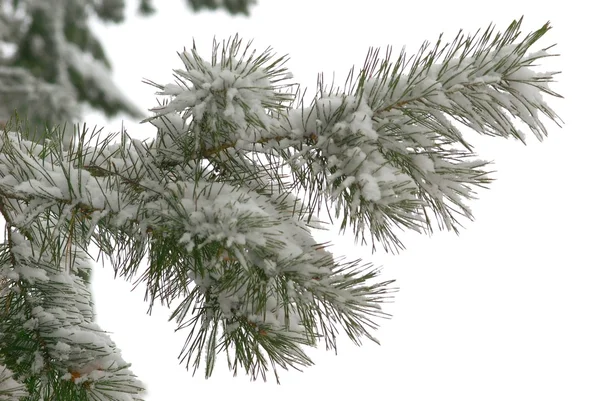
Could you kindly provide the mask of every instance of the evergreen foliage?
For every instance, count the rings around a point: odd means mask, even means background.
[[[371,49],[361,70],[350,72],[344,88],[327,87],[321,78],[314,99],[304,100],[285,65],[287,58],[275,55],[270,49],[259,53],[236,37],[214,46],[211,59],[203,59],[194,47],[179,54],[184,67],[175,71],[175,82],[163,84],[148,81],[164,99],[147,121],[156,126],[157,136],[143,142],[129,137],[125,131],[105,138],[83,126],[65,147],[65,130],[57,129],[39,144],[25,139],[24,125],[12,120],[0,136],[0,211],[7,223],[0,261],[0,395],[10,400],[138,400],[143,396],[143,388],[107,334],[94,322],[87,281],[91,267],[90,243],[98,246],[101,255],[110,259],[116,275],[145,286],[150,309],[157,301],[170,307],[172,320],[189,333],[179,358],[187,367],[211,376],[218,353],[225,353],[231,371],[264,378],[270,369],[279,381],[278,368],[301,368],[312,364],[304,349],[322,342],[332,350],[341,331],[359,345],[364,338],[374,341],[379,319],[388,316],[381,307],[391,296],[393,282],[378,279],[379,270],[364,262],[338,259],[312,237],[315,230],[328,228],[322,208],[345,229],[351,229],[358,240],[382,246],[385,251],[396,251],[402,247],[397,228],[429,232],[437,227],[457,231],[461,217],[473,218],[467,204],[475,189],[491,182],[487,161],[478,160],[460,126],[488,136],[525,140],[524,127],[540,140],[547,134],[541,118],[560,121],[541,95],[560,96],[548,87],[556,73],[532,70],[538,61],[554,55],[548,49],[531,49],[550,28],[548,24],[521,38],[519,20],[500,33],[491,27],[472,36],[461,33],[450,43],[425,44],[414,57]]]

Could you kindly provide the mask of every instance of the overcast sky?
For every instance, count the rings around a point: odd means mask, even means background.
[[[115,82],[144,110],[157,104],[151,88],[141,83],[143,77],[162,83],[171,82],[171,70],[182,67],[175,52],[191,46],[193,37],[201,54],[210,55],[213,35],[222,40],[237,32],[244,38],[253,39],[259,51],[270,45],[279,53],[291,55],[290,68],[298,82],[313,89],[320,71],[329,79],[334,71],[340,83],[352,65],[362,65],[368,47],[392,45],[398,52],[404,44],[412,54],[424,40],[435,40],[442,31],[451,40],[460,28],[470,33],[493,22],[501,29],[524,14],[524,35],[550,20],[554,28],[543,38],[540,46],[556,43],[560,58],[543,61],[545,70],[563,70],[554,88],[567,98],[550,103],[567,124],[561,129],[548,121],[550,137],[540,145],[531,134],[527,148],[516,141],[491,138],[469,138],[482,157],[495,160],[496,182],[471,205],[477,220],[466,223],[460,236],[438,232],[431,237],[399,232],[408,248],[399,255],[387,255],[354,246],[352,238],[331,234],[337,254],[368,260],[384,268],[386,277],[396,279],[400,290],[386,310],[394,316],[377,331],[382,345],[365,344],[361,349],[342,339],[337,355],[320,348],[311,353],[317,365],[300,372],[282,372],[282,384],[251,382],[244,376],[233,378],[223,358],[208,381],[200,372],[194,378],[177,361],[186,334],[174,334],[165,309],[156,308],[149,318],[141,289],[130,293],[131,284],[113,278],[110,266],[95,270],[94,285],[98,321],[110,333],[137,375],[149,386],[148,401],[246,398],[253,400],[395,400],[422,401],[457,400],[465,401],[600,400],[600,264],[598,260],[597,164],[598,138],[598,92],[597,17],[579,1],[562,2],[507,0],[497,3],[474,1],[411,1],[259,0],[250,18],[234,17],[221,13],[190,14],[182,0],[157,1],[158,15],[140,20],[134,13],[132,0],[128,21],[121,25],[96,27],[113,63]],[[154,135],[152,128],[122,117],[110,120],[91,112],[84,118],[88,123],[103,125],[110,131],[119,130],[122,122],[132,136],[142,139]]]

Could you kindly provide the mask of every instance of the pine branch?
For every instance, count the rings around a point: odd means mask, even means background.
[[[163,85],[149,81],[165,98],[148,121],[157,127],[157,137],[143,142],[130,138],[125,131],[101,140],[99,131],[82,128],[68,142],[65,131],[55,130],[46,142],[34,143],[23,139],[23,125],[9,123],[0,139],[0,208],[9,224],[10,237],[0,258],[2,331],[9,333],[0,349],[0,365],[10,368],[32,396],[132,400],[142,390],[108,337],[92,323],[89,295],[79,274],[87,262],[81,253],[93,241],[112,264],[116,274],[145,287],[150,313],[156,301],[168,306],[179,330],[189,331],[179,359],[189,368],[212,375],[217,355],[225,351],[231,371],[264,378],[270,369],[279,381],[279,369],[300,369],[313,363],[303,349],[324,340],[327,349],[335,349],[340,327],[355,344],[366,338],[373,341],[379,319],[389,317],[381,308],[393,292],[392,281],[379,281],[379,270],[361,262],[336,259],[312,234],[322,209],[340,220],[340,229],[352,228],[356,239],[394,251],[402,247],[396,228],[431,231],[433,225],[457,231],[462,217],[473,218],[466,202],[492,181],[486,162],[478,159],[459,128],[459,124],[484,135],[525,140],[519,126],[525,125],[540,140],[547,134],[540,115],[559,120],[541,95],[559,96],[548,87],[555,74],[531,71],[536,60],[551,56],[547,49],[530,53],[530,48],[550,29],[548,24],[518,42],[520,21],[513,22],[504,33],[493,34],[493,26],[474,36],[458,35],[453,42],[443,45],[441,39],[430,49],[427,43],[410,59],[403,50],[394,62],[389,48],[382,59],[373,48],[355,79],[353,70],[343,88],[327,87],[320,77],[316,96],[307,107],[285,66],[288,57],[278,57],[270,49],[258,54],[236,36],[221,44],[214,42],[211,60],[204,60],[194,48],[179,54],[185,69],[175,70],[175,83]],[[75,344],[72,335],[94,338],[87,344]],[[26,349],[26,358],[18,361],[16,354]],[[46,325],[32,324],[43,315]],[[139,268],[147,256],[148,267]]]
[[[556,72],[537,73],[529,69],[535,61],[552,55],[547,52],[552,46],[533,53],[527,52],[550,28],[548,23],[516,44],[521,23],[521,19],[512,23],[506,31],[494,35],[492,25],[481,35],[466,36],[459,34],[453,42],[442,46],[441,37],[430,51],[426,42],[414,57],[410,57],[403,51],[394,63],[390,48],[383,59],[379,59],[379,50],[371,49],[356,79],[352,70],[343,89],[326,88],[323,81],[319,82],[317,95],[310,107],[291,110],[288,115],[287,135],[313,135],[319,139],[315,143],[304,143],[283,154],[293,170],[299,187],[313,195],[308,213],[313,214],[323,204],[335,204],[335,217],[342,217],[342,230],[351,226],[358,240],[370,232],[373,240],[395,248],[403,246],[392,231],[394,227],[431,231],[432,221],[428,212],[433,212],[440,227],[457,231],[459,223],[455,215],[473,218],[465,201],[474,197],[474,187],[483,187],[492,181],[484,167],[490,163],[474,159],[475,154],[459,129],[448,117],[482,134],[505,137],[516,137],[524,142],[524,135],[514,120],[519,119],[541,140],[547,131],[538,116],[538,111],[555,121],[560,120],[541,97],[541,93],[557,96],[548,86]],[[349,146],[354,149],[352,153],[346,153]]]

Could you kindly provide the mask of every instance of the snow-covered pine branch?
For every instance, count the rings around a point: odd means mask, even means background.
[[[326,88],[323,81],[319,80],[318,93],[309,107],[289,110],[287,132],[305,137],[305,143],[291,151],[283,151],[302,189],[314,194],[313,208],[325,203],[332,203],[337,217],[342,217],[342,231],[349,224],[359,239],[371,235],[373,245],[380,242],[394,249],[402,245],[392,227],[432,230],[432,212],[440,227],[457,230],[457,215],[473,218],[465,201],[473,197],[473,187],[482,187],[491,181],[485,167],[489,162],[478,160],[456,122],[485,135],[517,138],[524,142],[524,135],[518,128],[520,120],[541,140],[547,132],[539,118],[540,112],[556,122],[557,116],[541,97],[541,93],[557,96],[548,86],[556,72],[537,73],[530,68],[535,61],[553,55],[548,53],[549,48],[529,53],[530,47],[550,29],[549,23],[517,42],[521,20],[512,23],[505,32],[494,34],[492,25],[483,34],[465,37],[461,32],[451,43],[443,45],[442,36],[432,48],[426,42],[415,56],[409,57],[403,50],[395,61],[389,48],[382,60],[378,50],[372,49],[356,78],[351,70],[345,88]]]
[[[203,363],[206,376],[211,375],[218,351],[226,350],[231,370],[242,369],[253,378],[265,377],[270,365],[278,379],[277,367],[298,368],[312,364],[302,348],[324,340],[327,348],[335,348],[338,326],[357,344],[363,336],[373,340],[382,305],[390,296],[392,282],[378,280],[378,270],[358,261],[341,261],[314,240],[311,230],[324,227],[319,221],[322,206],[341,218],[341,229],[351,226],[358,240],[368,235],[387,250],[401,246],[394,229],[432,230],[432,212],[440,226],[457,230],[458,215],[472,217],[465,202],[472,197],[474,188],[491,182],[484,161],[479,161],[456,125],[456,121],[484,135],[523,138],[516,120],[522,121],[540,140],[546,132],[537,112],[557,120],[540,93],[559,96],[547,87],[554,74],[532,72],[533,61],[550,55],[545,51],[529,52],[530,47],[550,28],[546,25],[517,43],[520,20],[495,37],[491,28],[473,37],[460,35],[450,44],[424,48],[412,59],[402,52],[395,62],[389,50],[382,60],[373,49],[356,77],[351,73],[344,88],[327,88],[320,79],[316,97],[306,106],[284,65],[287,57],[276,57],[270,49],[258,54],[236,37],[214,47],[211,60],[202,59],[195,47],[180,54],[185,69],[175,71],[176,82],[164,85],[151,82],[165,98],[149,121],[157,127],[157,137],[143,142],[129,138],[125,131],[104,139],[84,126],[66,148],[61,130],[41,145],[29,142],[7,129],[0,140],[0,206],[9,227],[0,275],[6,283],[0,296],[3,340],[0,361],[20,380],[53,373],[57,388],[90,392],[110,400],[97,388],[122,390],[124,399],[134,396],[137,384],[110,339],[92,322],[88,295],[78,272],[88,264],[82,252],[93,240],[121,277],[145,284],[150,307],[158,300],[172,309],[171,319],[190,333],[179,358],[195,371]],[[31,340],[25,358],[12,357],[17,338],[10,336],[21,327]],[[140,266],[147,255],[149,266]],[[90,339],[84,345],[77,338]]]
[[[159,94],[172,97],[168,104],[153,110],[158,114],[150,119],[159,127],[160,141],[177,154],[186,149],[213,161],[218,159],[214,154],[227,155],[230,165],[250,152],[283,159],[293,175],[294,189],[301,189],[308,194],[308,221],[323,204],[334,208],[336,217],[342,217],[342,230],[351,225],[358,239],[370,234],[373,244],[382,243],[385,249],[397,249],[402,244],[393,231],[393,227],[432,230],[432,212],[440,227],[458,231],[457,215],[473,218],[466,201],[472,198],[474,187],[482,187],[491,181],[485,167],[489,162],[479,160],[457,126],[456,122],[485,135],[517,138],[524,142],[525,134],[518,128],[521,121],[541,140],[547,132],[539,117],[540,112],[556,122],[558,117],[541,97],[541,93],[557,96],[548,86],[556,72],[538,73],[530,68],[536,60],[551,56],[549,48],[529,53],[530,47],[550,28],[548,24],[517,42],[521,21],[514,21],[506,31],[495,35],[492,26],[473,36],[458,35],[453,42],[443,45],[441,37],[431,50],[425,43],[416,56],[409,58],[403,50],[395,62],[389,49],[382,60],[378,50],[371,50],[357,78],[352,70],[344,88],[328,88],[320,79],[317,95],[307,108],[302,99],[295,98],[297,107],[290,107],[290,89],[295,86],[284,79],[291,76],[284,67],[285,58],[274,59],[269,49],[254,60],[247,45],[240,56],[241,43],[237,38],[225,45],[219,60],[216,46],[210,63],[202,59],[195,50],[180,54],[187,70],[176,70],[177,83],[164,85],[148,82],[160,89]]]

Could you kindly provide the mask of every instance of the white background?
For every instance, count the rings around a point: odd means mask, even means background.
[[[245,376],[233,378],[223,359],[212,378],[206,381],[201,370],[195,377],[176,361],[186,334],[174,334],[166,309],[157,308],[147,317],[142,290],[130,292],[131,284],[112,277],[111,266],[98,267],[93,281],[99,323],[110,332],[137,374],[149,387],[148,401],[213,399],[290,400],[478,400],[600,400],[600,264],[598,260],[597,163],[598,153],[598,44],[597,21],[587,2],[517,1],[409,1],[259,0],[250,18],[232,17],[223,12],[191,14],[180,0],[156,1],[158,12],[154,17],[141,19],[134,14],[135,1],[129,1],[131,8],[126,24],[96,27],[113,63],[115,81],[144,110],[157,104],[151,88],[141,83],[143,77],[162,83],[171,82],[171,70],[182,66],[175,52],[191,46],[193,37],[201,54],[209,57],[213,36],[222,41],[238,31],[243,38],[253,39],[259,51],[270,45],[279,53],[291,55],[289,66],[298,82],[312,90],[319,72],[342,83],[351,65],[361,66],[368,47],[392,45],[398,52],[405,43],[410,54],[425,40],[435,40],[442,31],[450,41],[460,28],[472,33],[493,21],[501,31],[513,20],[525,15],[523,34],[531,32],[550,19],[554,27],[538,46],[558,43],[559,58],[543,61],[545,70],[563,70],[554,89],[566,96],[550,103],[566,123],[562,129],[548,122],[550,137],[540,145],[531,134],[527,147],[515,141],[490,138],[470,138],[482,157],[495,160],[496,182],[471,205],[477,220],[465,223],[461,235],[437,233],[430,237],[398,231],[408,249],[397,255],[371,254],[370,249],[354,246],[352,238],[331,233],[337,254],[367,260],[384,267],[386,277],[397,279],[398,293],[386,310],[393,315],[377,333],[383,345],[367,344],[360,348],[341,340],[338,356],[321,348],[311,353],[317,365],[300,372],[282,372],[282,384],[251,382]],[[133,137],[146,138],[154,135],[152,128],[122,117],[108,121],[98,114],[88,113],[84,121],[118,132],[122,122]]]

